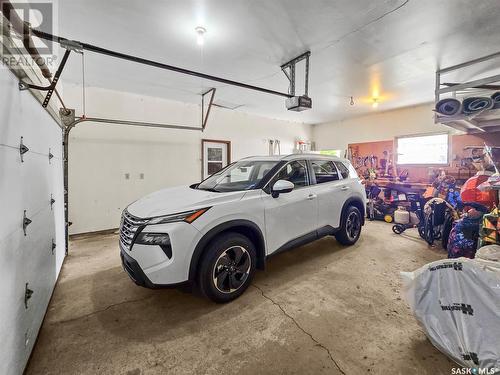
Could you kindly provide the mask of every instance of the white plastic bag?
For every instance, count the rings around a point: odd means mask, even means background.
[[[482,259],[475,259],[459,258],[438,261],[428,264],[413,272],[401,272],[405,297],[417,320],[430,340],[437,348],[459,364],[465,367],[493,369],[500,372],[500,263]]]

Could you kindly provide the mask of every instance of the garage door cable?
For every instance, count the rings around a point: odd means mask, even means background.
[[[64,47],[72,46],[84,51],[88,51],[109,56],[158,68],[168,70],[209,80],[223,83],[248,89],[288,98],[294,97],[293,95],[278,91],[251,85],[244,83],[191,70],[139,57],[114,51],[86,43],[74,41],[35,29],[31,28],[30,31],[36,36],[42,39],[58,43]]]

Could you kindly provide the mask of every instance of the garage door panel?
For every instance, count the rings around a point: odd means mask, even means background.
[[[48,112],[40,108],[40,104],[28,91],[19,91],[17,78],[13,79],[6,74],[0,75],[0,103],[3,103],[0,115],[0,124],[15,124],[15,126],[2,126],[0,129],[0,143],[7,144],[13,146],[19,146],[20,138],[23,135],[25,144],[31,149],[36,152],[48,154],[48,148],[51,147],[58,154],[62,153],[61,146],[62,136],[60,127],[54,121]],[[49,122],[53,124],[49,127],[45,126]]]
[[[32,153],[21,166],[21,179],[27,183],[21,183],[24,206],[33,213],[38,211],[43,207],[50,204],[50,197],[53,192],[54,181],[52,179],[53,174],[52,167],[47,158]]]
[[[23,253],[23,258],[31,260],[25,263],[24,271],[25,273],[24,277],[29,287],[33,292],[32,296],[28,301],[28,307],[24,312],[22,321],[22,325],[28,344],[27,348],[30,351],[40,327],[41,320],[36,318],[44,315],[52,292],[52,288],[56,280],[57,275],[56,260],[55,254],[52,253],[52,241],[55,240],[55,223],[51,210],[47,208],[37,215],[28,229],[27,234],[21,246]]]
[[[19,212],[20,208],[24,206],[22,198],[22,182],[21,178],[22,172],[21,168],[19,167],[20,161],[18,154],[12,149],[0,146],[0,193],[0,206],[7,215],[0,215],[0,238],[3,238],[17,228],[21,228],[22,212]],[[16,216],[17,220],[12,216]]]
[[[30,354],[48,305],[49,300],[65,255],[65,238],[62,145],[62,130],[29,91],[19,91],[17,87],[18,79],[7,69],[0,70],[0,205],[4,214],[0,216],[0,272],[2,279],[0,286],[0,337],[2,337],[2,348],[0,352],[0,374],[17,374],[22,373]],[[29,150],[24,154],[22,163],[19,151],[20,136]],[[26,309],[24,300],[27,283],[33,292]],[[23,231],[23,211],[32,222],[26,227],[26,236]],[[52,252],[52,241],[56,242],[56,248]],[[49,148],[54,157],[49,161]],[[55,201],[51,208],[51,195]]]
[[[2,73],[0,76],[0,103],[2,103],[2,111],[0,111],[0,124],[12,124],[17,122],[16,126],[0,126],[0,143],[11,145],[18,145],[20,138],[24,132],[25,126],[25,122],[18,121],[20,112],[19,105],[23,99],[22,97],[25,93],[20,92],[16,82],[6,74]]]
[[[23,334],[22,334],[24,327],[23,318],[25,313],[24,308],[25,274],[23,270],[22,263],[26,261],[21,250],[21,245],[24,236],[21,228],[7,236],[2,238],[0,245],[0,270],[2,277],[2,283],[0,283],[0,291],[1,301],[0,308],[2,319],[0,319],[0,332],[2,332],[2,348],[10,348],[11,355],[22,356],[24,351]],[[2,372],[7,374],[16,373],[11,370]],[[3,359],[1,353],[3,349],[0,353],[0,358]]]
[[[62,180],[62,160],[52,160],[49,165],[49,159],[36,154],[25,154],[25,162],[21,163],[18,156],[14,150],[0,146],[0,189],[9,193],[0,195],[0,206],[11,215],[16,215],[22,218],[23,210],[27,210],[27,216],[34,215],[46,206],[50,206],[51,194],[54,199],[63,193],[63,186],[54,182]],[[16,225],[19,224],[5,217],[0,220],[0,235],[4,235],[14,229],[8,223]]]

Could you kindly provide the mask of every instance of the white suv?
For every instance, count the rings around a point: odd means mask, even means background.
[[[352,245],[358,240],[364,220],[366,196],[364,188],[351,164],[346,160],[329,156],[296,154],[285,156],[261,157],[248,157],[232,164],[198,184],[162,190],[151,194],[129,205],[123,212],[120,230],[121,257],[124,268],[136,284],[150,288],[185,285],[196,285],[205,296],[217,302],[227,302],[240,296],[249,285],[256,268],[264,269],[266,258],[272,254],[310,242],[327,235],[334,235],[343,245]]]

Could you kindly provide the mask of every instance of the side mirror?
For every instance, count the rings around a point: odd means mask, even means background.
[[[294,188],[294,184],[292,182],[284,180],[277,180],[272,187],[271,194],[273,198],[277,198],[280,194],[287,193],[291,192]]]

